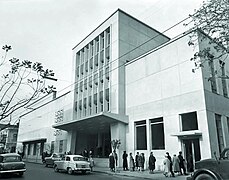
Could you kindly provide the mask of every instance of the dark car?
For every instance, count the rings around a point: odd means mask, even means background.
[[[62,159],[64,156],[64,154],[60,153],[54,153],[49,157],[45,157],[45,162],[44,162],[46,167],[51,166],[53,167],[54,163],[54,161],[58,161]]]
[[[22,176],[25,171],[26,171],[25,164],[22,160],[21,156],[19,154],[15,153],[7,153],[5,154],[0,154],[0,173],[1,175],[6,174],[19,174],[17,175]]]
[[[229,147],[228,147],[224,149],[219,158],[215,156],[215,158],[202,160],[198,162],[195,163],[195,171],[192,177],[187,178],[187,179],[192,180],[228,180],[229,178]]]

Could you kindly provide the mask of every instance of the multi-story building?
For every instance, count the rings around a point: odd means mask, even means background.
[[[161,169],[164,156],[167,151],[172,155],[182,151],[189,164],[193,164],[201,159],[212,157],[215,151],[218,155],[225,146],[229,146],[229,136],[228,132],[229,116],[228,82],[224,79],[217,77],[215,71],[221,77],[226,77],[229,71],[228,57],[224,56],[214,59],[220,55],[213,47],[224,48],[215,43],[201,31],[197,31],[200,39],[194,50],[188,44],[190,32],[186,32],[173,39],[171,39],[122,11],[118,10],[73,48],[73,78],[74,88],[70,97],[71,105],[63,110],[63,118],[59,121],[55,121],[54,113],[61,108],[61,98],[55,109],[50,109],[52,121],[49,125],[64,133],[60,137],[53,138],[54,144],[60,147],[64,144],[62,140],[66,140],[65,151],[70,151],[77,154],[82,153],[84,149],[93,150],[94,156],[107,161],[111,148],[111,141],[118,139],[122,142],[117,152],[120,166],[122,161],[122,151],[135,153],[139,152],[145,154],[147,164],[150,151],[153,151],[157,159],[156,169]],[[208,59],[199,58],[204,62],[202,67],[193,73],[194,62],[190,60],[196,51],[208,48],[212,58]],[[64,148],[56,148],[55,151],[63,151]],[[44,122],[42,117],[38,122]],[[43,113],[49,108],[45,107]]]
[[[7,152],[16,152],[17,139],[18,131],[18,125],[1,124],[0,127],[1,125],[0,136],[0,153]]]

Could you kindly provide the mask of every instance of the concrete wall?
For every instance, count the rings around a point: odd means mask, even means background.
[[[68,97],[70,94],[68,93],[54,100],[50,101],[46,104],[42,105],[42,102],[40,102],[39,106],[33,106],[34,110],[24,115],[20,118],[20,121],[18,133],[18,139],[17,150],[22,151],[22,143],[25,142],[35,141],[41,139],[46,139],[44,150],[49,152],[51,147],[51,142],[54,141],[55,143],[54,151],[58,152],[59,148],[59,143],[60,139],[65,141],[64,146],[64,151],[66,151],[67,147],[66,141],[68,134],[68,133],[62,130],[60,131],[51,127],[56,122],[57,118],[56,113],[61,110],[63,110],[63,118],[67,120],[71,115],[70,111],[69,110],[69,106],[72,107],[70,104]],[[40,159],[40,155],[38,151],[36,155],[30,155],[28,158],[25,153],[25,158],[27,158],[31,160],[32,161],[35,159]],[[31,148],[31,153],[32,151],[33,145]]]
[[[150,134],[149,119],[163,117],[165,137],[165,149],[159,150],[154,150],[154,154],[158,160],[156,164],[157,168],[161,168],[165,152],[168,151],[171,155],[175,153],[176,155],[182,149],[181,144],[177,137],[171,135],[180,132],[180,119],[179,114],[196,111],[197,113],[199,130],[203,133],[203,138],[200,139],[201,153],[201,157],[209,156],[211,150],[205,147],[209,147],[209,141],[207,124],[207,120],[205,108],[205,103],[203,91],[202,76],[202,70],[195,72],[197,73],[192,73],[193,63],[189,60],[193,55],[193,49],[187,45],[188,40],[188,36],[185,36],[173,42],[168,44],[162,48],[140,59],[133,63],[126,65],[126,111],[129,116],[129,125],[126,139],[130,139],[127,143],[127,148],[128,152],[134,152],[134,154],[138,151],[135,147],[135,137],[132,138],[135,133],[134,121],[146,120],[147,128],[147,142],[150,143]],[[148,161],[148,157],[151,150],[150,144],[149,143],[146,150],[138,152],[144,152]]]

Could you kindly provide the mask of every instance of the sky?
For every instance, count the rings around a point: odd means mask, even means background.
[[[202,0],[117,0],[0,0],[0,47],[6,44],[12,46],[13,50],[9,52],[8,59],[16,57],[22,60],[28,59],[34,62],[41,62],[45,68],[54,70],[55,76],[58,80],[57,82],[50,82],[50,84],[54,84],[59,92],[64,92],[72,82],[72,48],[83,39],[113,13],[119,8],[134,17],[149,25],[158,31],[162,32],[185,18],[190,14],[194,13],[194,9],[198,8],[202,4]],[[171,38],[186,30],[181,25],[165,33]],[[3,50],[0,54],[2,56]]]

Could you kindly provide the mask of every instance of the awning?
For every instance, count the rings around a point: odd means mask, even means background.
[[[24,143],[33,143],[46,142],[47,140],[47,138],[35,138],[33,139],[28,139],[19,141],[17,142]]]
[[[197,138],[202,136],[202,132],[199,130],[192,130],[188,131],[184,131],[178,132],[174,134],[170,135],[173,136],[177,136],[177,137],[182,139],[189,138]]]
[[[89,133],[92,132],[102,132],[107,131],[107,129],[111,126],[109,125],[117,122],[121,122],[125,124],[128,124],[128,116],[111,113],[105,112],[101,112],[101,113],[90,116],[83,118],[70,121],[66,122],[61,122],[54,125],[53,126],[54,128],[61,129],[67,131],[71,130],[75,130],[83,132],[85,132],[85,131]]]

